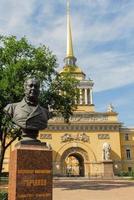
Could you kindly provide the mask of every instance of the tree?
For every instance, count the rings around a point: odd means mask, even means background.
[[[74,109],[76,108],[75,103],[75,98],[77,95],[77,87],[78,82],[68,73],[61,75],[57,73],[56,69],[58,65],[56,57],[45,45],[41,45],[37,47],[30,44],[25,37],[18,39],[14,36],[1,36],[0,39],[0,144],[0,174],[2,171],[2,166],[5,153],[6,149],[11,145],[14,140],[20,136],[20,130],[16,129],[14,125],[9,117],[7,117],[3,111],[3,109],[7,104],[20,101],[23,97],[23,82],[26,77],[31,75],[37,77],[41,83],[40,104],[45,107],[49,107],[55,111],[63,116],[67,123],[71,114],[72,115]]]

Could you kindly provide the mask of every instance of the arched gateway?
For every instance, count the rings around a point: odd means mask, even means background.
[[[85,173],[87,170],[86,164],[88,160],[88,155],[86,151],[79,147],[71,147],[64,151],[64,152],[61,157],[61,172],[62,176],[73,176],[71,177],[76,176],[77,177],[82,176],[80,177],[85,176]]]
[[[82,156],[83,155],[81,155],[78,153],[73,153],[69,155],[68,155],[64,161],[63,173],[67,175],[66,176],[72,177],[73,176],[84,176],[85,172],[84,165],[84,160]]]

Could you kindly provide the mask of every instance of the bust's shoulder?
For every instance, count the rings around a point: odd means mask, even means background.
[[[8,105],[4,108],[4,112],[11,114],[13,113],[15,109],[21,102],[16,102],[18,103],[14,103],[6,104]]]
[[[39,105],[40,109],[45,112],[48,113],[48,109],[43,107]]]
[[[12,109],[16,107],[18,103],[9,103],[11,104],[7,104],[7,106],[3,109],[5,110]]]
[[[43,114],[44,112],[45,116],[46,114],[48,118],[50,117],[49,114],[49,110],[48,109],[41,106],[39,106]]]

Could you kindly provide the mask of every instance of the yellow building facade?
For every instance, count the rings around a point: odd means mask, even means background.
[[[40,132],[39,135],[39,139],[43,142],[47,142],[52,149],[53,153],[53,172],[54,176],[72,176],[95,177],[102,177],[104,174],[104,163],[109,163],[115,175],[122,171],[134,171],[134,128],[124,128],[121,123],[118,119],[118,113],[116,113],[112,105],[109,105],[106,112],[96,112],[93,100],[93,86],[94,84],[92,80],[87,80],[85,75],[81,68],[76,65],[76,59],[74,55],[71,29],[70,20],[69,4],[68,3],[67,12],[67,51],[65,59],[65,65],[60,72],[61,74],[70,71],[75,78],[79,80],[79,86],[78,84],[79,94],[79,99],[80,100],[76,101],[77,107],[70,119],[69,123],[65,123],[62,116],[57,116],[49,120],[48,127],[47,129]],[[9,155],[13,148],[13,144],[7,151],[4,161],[3,171],[8,171]],[[104,147],[108,145],[110,147],[108,156],[105,158]]]
[[[85,75],[81,68],[77,66],[76,61],[77,60],[74,55],[72,37],[70,17],[70,12],[69,3],[68,1],[67,10],[67,50],[65,60],[64,58],[65,65],[60,72],[61,74],[70,71],[73,76],[80,81],[78,86],[79,90],[79,100],[75,102],[77,103],[77,108],[70,120],[69,124],[64,123],[64,119],[60,116],[58,116],[50,120],[49,121],[48,128],[40,133],[39,137],[41,140],[50,144],[53,150],[53,171],[54,175],[59,176],[103,176],[104,174],[104,162],[110,162],[113,168],[113,172],[115,175],[122,171],[126,171],[125,172],[134,170],[134,151],[133,147],[134,143],[134,129],[123,128],[122,124],[118,121],[118,113],[115,112],[113,106],[111,105],[107,108],[107,112],[96,112],[93,100],[93,86],[94,84],[92,80],[87,80]],[[110,154],[108,159],[104,159],[104,144],[108,144],[110,147],[109,154]]]

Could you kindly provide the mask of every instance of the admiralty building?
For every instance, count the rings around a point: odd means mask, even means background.
[[[113,177],[122,171],[126,172],[134,170],[134,129],[126,128],[123,127],[121,122],[118,119],[118,113],[114,109],[112,105],[109,105],[106,112],[98,112],[96,111],[93,99],[93,88],[94,84],[92,80],[87,80],[85,74],[82,70],[77,64],[77,60],[74,55],[70,21],[70,13],[68,7],[67,12],[67,49],[66,56],[64,60],[65,64],[60,73],[65,73],[69,70],[79,81],[79,100],[77,103],[77,108],[74,112],[72,118],[71,116],[70,121],[67,125],[61,116],[57,116],[49,120],[48,127],[46,130],[40,132],[39,139],[43,142],[47,142],[51,146],[53,153],[53,172],[54,176],[72,176],[95,177]],[[10,151],[13,149],[13,144],[8,150],[5,157],[4,162],[3,171],[8,171],[8,167]]]

